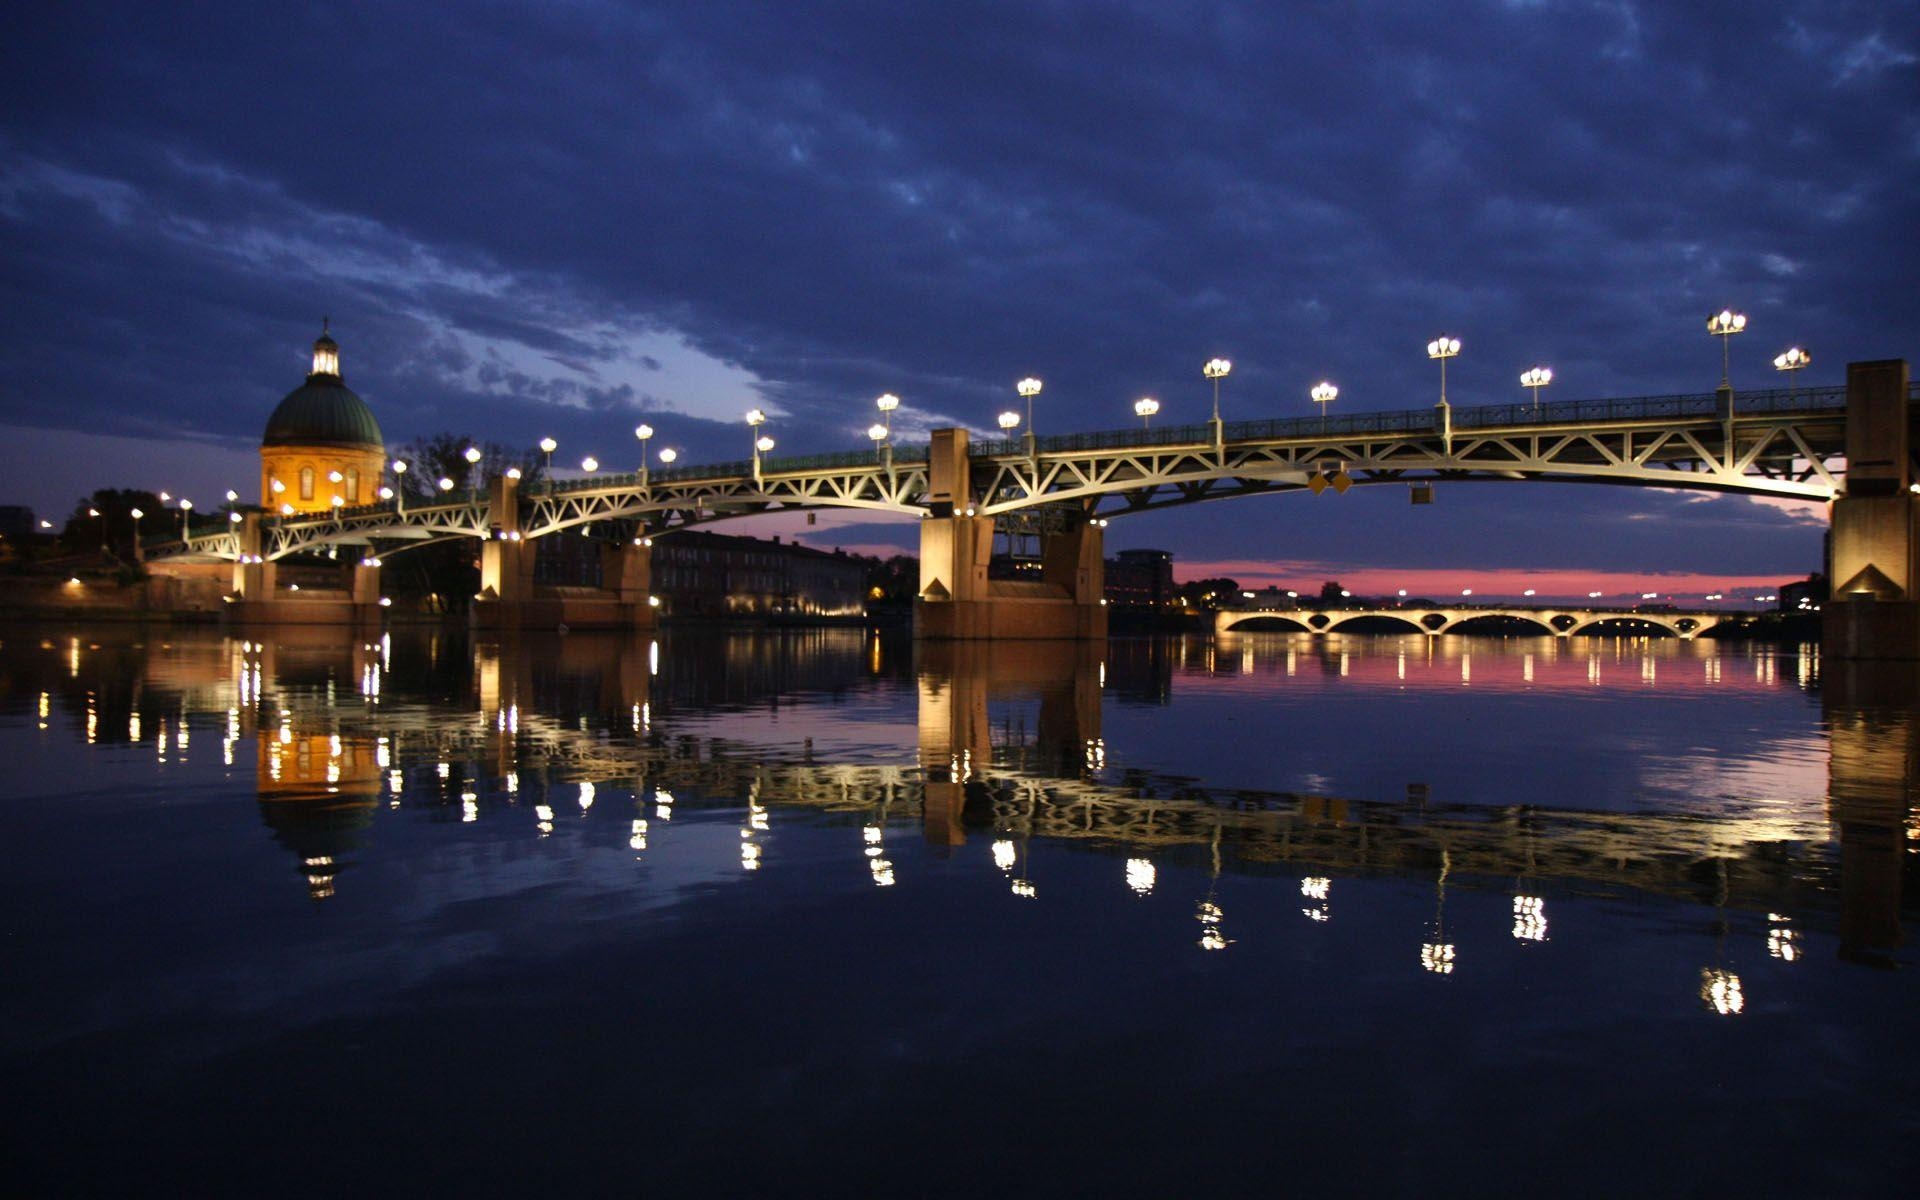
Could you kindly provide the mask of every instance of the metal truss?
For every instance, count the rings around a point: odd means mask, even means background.
[[[1217,440],[1208,425],[1170,432],[1187,438],[1168,442],[1164,432],[1149,445],[1106,445],[1094,437],[1043,440],[1030,454],[1002,442],[988,459],[979,495],[979,512],[991,516],[1040,505],[1077,504],[1089,517],[1107,518],[1198,501],[1298,489],[1344,491],[1355,484],[1508,481],[1592,482],[1754,494],[1821,501],[1837,495],[1844,472],[1845,411],[1827,394],[1805,394],[1727,419],[1712,409],[1715,396],[1575,403],[1534,412],[1528,405],[1456,410],[1450,424],[1432,411],[1374,415],[1318,430],[1310,420],[1226,426]],[[1606,406],[1593,416],[1555,411]]]
[[[864,455],[866,462],[832,466],[723,473],[686,478],[684,472],[643,482],[631,475],[604,482],[577,481],[522,498],[528,511],[521,531],[526,538],[537,538],[580,526],[611,522],[630,522],[652,535],[771,510],[842,508],[917,515],[924,513],[928,465],[923,461],[895,463]]]
[[[487,496],[481,492],[467,492],[460,500],[409,504],[402,509],[392,505],[377,505],[341,510],[337,513],[280,518],[264,527],[269,543],[262,555],[271,560],[341,545],[365,545],[379,552],[384,542],[388,553],[455,537],[485,539],[489,534]],[[240,552],[235,538],[234,557]]]

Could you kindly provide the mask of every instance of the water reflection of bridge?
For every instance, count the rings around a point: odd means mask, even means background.
[[[223,641],[156,664],[168,697],[144,727],[167,754],[167,722],[214,710],[226,716],[222,752],[254,741],[263,814],[321,887],[369,827],[380,803],[471,805],[473,814],[547,801],[559,788],[591,783],[610,804],[626,798],[645,812],[664,791],[688,807],[810,808],[873,823],[917,812],[926,839],[950,847],[975,836],[1078,843],[1099,852],[1186,860],[1213,853],[1227,871],[1296,870],[1311,877],[1384,874],[1447,877],[1454,886],[1612,888],[1676,896],[1735,909],[1834,919],[1850,952],[1868,953],[1896,943],[1920,753],[1911,669],[1830,664],[1821,690],[1830,732],[1829,799],[1824,814],[1726,802],[1714,816],[1654,812],[1621,813],[1431,801],[1413,780],[1405,800],[1220,789],[1109,763],[1101,726],[1104,689],[1124,676],[1129,695],[1153,700],[1171,685],[1165,646],[1115,645],[1113,660],[1089,643],[919,645],[909,669],[869,642],[833,640],[834,671],[789,658],[807,653],[807,642],[775,638],[724,646],[739,679],[760,681],[717,703],[771,703],[799,677],[847,687],[863,672],[911,685],[914,731],[903,735],[899,762],[871,752],[849,761],[822,761],[805,746],[770,747],[727,736],[722,721],[691,734],[684,715],[714,711],[710,688],[683,704],[673,655],[663,682],[658,643],[613,637],[469,644],[463,639],[341,642],[308,631],[289,641]],[[1030,733],[1011,745],[989,710],[1011,699],[1038,712]],[[47,666],[82,683],[82,652],[52,644]],[[1718,657],[1703,659],[1704,679],[1718,679]]]

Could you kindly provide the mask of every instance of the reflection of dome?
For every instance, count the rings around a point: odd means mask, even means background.
[[[339,370],[338,345],[324,332],[314,345],[314,368],[303,385],[288,394],[270,416],[262,442],[263,446],[335,446],[383,450],[382,433],[369,407],[345,384]]]

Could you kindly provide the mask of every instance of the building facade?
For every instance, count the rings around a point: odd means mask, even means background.
[[[808,621],[863,620],[870,561],[838,551],[827,552],[800,545],[687,530],[655,539],[652,548],[652,586],[665,616]]]
[[[1110,605],[1141,607],[1168,607],[1175,604],[1173,569],[1173,553],[1152,549],[1122,550],[1105,564],[1104,596]]]

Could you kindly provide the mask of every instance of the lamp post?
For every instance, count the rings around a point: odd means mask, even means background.
[[[404,477],[409,465],[403,460],[395,459],[390,466],[395,476],[395,493],[397,514],[404,515]]]
[[[1338,395],[1339,389],[1329,381],[1323,380],[1310,390],[1310,396],[1313,402],[1320,406],[1322,433],[1325,433],[1327,407]]]
[[[1220,421],[1219,394],[1220,380],[1229,375],[1232,365],[1230,361],[1223,358],[1215,358],[1208,361],[1203,367],[1203,376],[1213,383],[1213,405],[1212,418],[1216,426]]]
[[[182,543],[186,542],[190,535],[190,515],[193,508],[193,503],[189,499],[183,498],[178,502],[182,515]]]
[[[658,457],[664,466],[670,466],[677,460],[678,454],[677,450],[670,448],[664,448],[659,453]]]
[[[757,408],[752,408],[745,415],[745,420],[750,429],[750,439],[755,447],[755,453],[756,475],[758,458],[757,443],[759,439],[758,428],[767,421],[763,411]]]
[[[1160,410],[1160,403],[1152,397],[1143,397],[1134,403],[1133,410],[1143,421],[1143,430],[1150,428],[1150,418]]]
[[[557,440],[551,437],[544,437],[538,444],[544,456],[545,474],[549,492],[553,489],[552,465],[552,456],[558,445]]]
[[[1457,356],[1461,348],[1461,340],[1443,335],[1427,344],[1429,358],[1438,360],[1440,364],[1440,399],[1436,407],[1445,453],[1451,455],[1451,412],[1446,396],[1446,363],[1449,358]]]
[[[769,453],[775,448],[776,442],[771,436],[760,435],[754,443],[754,456],[753,463],[754,475],[756,482],[760,481],[762,473],[762,462],[763,456]]]
[[[1789,401],[1794,395],[1794,373],[1807,367],[1811,361],[1811,355],[1795,345],[1774,358],[1773,363],[1776,370],[1786,373],[1788,379]]]
[[[1010,441],[1013,436],[1013,430],[1020,424],[1020,418],[1017,412],[1009,410],[1001,412],[996,420],[1004,438]]]
[[[1746,315],[1727,310],[1723,310],[1708,319],[1707,328],[1710,336],[1720,337],[1723,344],[1723,375],[1720,385],[1721,389],[1730,391],[1730,337],[1744,331],[1747,321]]]
[[[581,462],[581,467],[583,471],[589,474],[596,472],[599,466],[598,460],[594,457],[590,455],[583,458]]]
[[[887,392],[876,399],[876,407],[882,413],[882,417],[887,434],[890,439],[891,421],[891,414],[900,406],[900,400],[898,396]]]
[[[655,432],[651,425],[643,423],[635,427],[634,434],[641,445],[642,452],[639,470],[640,483],[643,487],[647,486],[649,479],[650,453],[649,443]]]
[[[1017,393],[1027,401],[1026,424],[1029,437],[1033,432],[1033,398],[1043,390],[1043,384],[1040,379],[1033,377],[1027,377],[1019,381],[1016,386]]]
[[[1520,375],[1520,381],[1523,386],[1532,390],[1535,415],[1540,412],[1540,401],[1539,394],[1540,388],[1550,384],[1553,376],[1550,368],[1536,365]]]
[[[139,523],[144,515],[143,511],[137,507],[132,507],[129,512],[133,523],[133,553],[137,562],[141,557],[141,550],[139,530]]]

